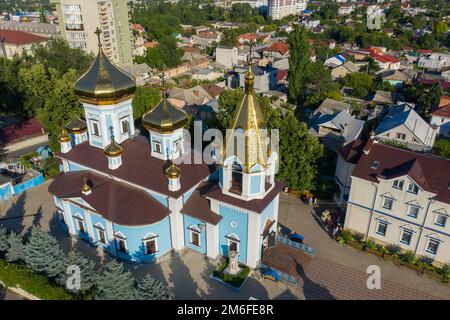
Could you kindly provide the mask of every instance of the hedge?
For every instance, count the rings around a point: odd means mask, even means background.
[[[64,288],[50,282],[45,276],[34,274],[29,267],[17,264],[12,264],[0,259],[0,281],[4,283],[8,287],[18,287],[41,299],[48,300],[70,300],[74,298],[70,293],[66,292]]]

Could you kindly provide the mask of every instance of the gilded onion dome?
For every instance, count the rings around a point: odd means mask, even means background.
[[[181,175],[181,169],[173,163],[171,163],[171,164],[165,171],[167,177],[170,178],[175,179],[180,177]]]
[[[169,102],[167,98],[166,93],[163,93],[163,98],[156,107],[146,113],[142,118],[142,122],[144,127],[148,130],[156,131],[162,133],[168,133],[172,132],[177,129],[184,127],[188,123],[188,118],[187,113],[173,105]]]
[[[254,75],[252,69],[252,63],[248,60],[248,69],[245,76],[245,87],[244,96],[239,104],[233,119],[231,129],[234,134],[237,130],[242,131],[245,135],[245,148],[240,152],[236,152],[238,146],[234,146],[234,139],[227,137],[226,145],[226,153],[225,158],[234,155],[244,164],[244,172],[249,173],[254,165],[258,164],[264,167],[267,165],[267,143],[265,137],[263,137],[261,130],[266,128],[265,121],[257,102],[254,89]]]
[[[86,177],[84,180],[84,184],[82,188],[82,193],[87,194],[85,193],[90,193],[91,189],[87,182]]]
[[[86,132],[87,130],[87,126],[86,121],[79,118],[74,118],[76,119],[71,120],[65,127],[66,130],[73,134],[77,134]]]
[[[58,141],[61,143],[66,143],[71,141],[71,138],[69,134],[68,135],[64,128],[62,128],[62,132],[58,135]]]
[[[111,140],[110,144],[108,144],[104,150],[105,155],[109,157],[117,157],[122,155],[123,151],[123,147],[115,141],[114,136],[112,133],[112,126],[111,129]]]
[[[96,33],[98,37],[99,45],[99,50],[94,62],[90,68],[75,84],[75,92],[82,102],[98,105],[105,105],[117,103],[125,100],[131,97],[135,91],[136,87],[135,81],[131,75],[122,70],[108,59],[108,57],[104,54],[100,40],[101,31],[97,28]]]

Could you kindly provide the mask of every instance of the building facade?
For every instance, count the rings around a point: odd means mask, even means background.
[[[351,175],[351,184],[345,220],[345,228],[355,231],[382,244],[397,248],[404,251],[411,251],[438,264],[450,263],[450,225],[449,221],[450,209],[450,161],[444,159],[396,148],[379,143],[372,139],[366,144],[359,160]]]
[[[263,250],[268,244],[268,237],[275,237],[279,197],[283,184],[275,180],[275,165],[279,159],[274,151],[269,156],[262,146],[268,142],[260,136],[260,129],[264,122],[256,100],[253,84],[254,77],[250,69],[246,77],[245,96],[238,106],[233,122],[236,136],[245,135],[245,150],[252,150],[248,157],[243,157],[233,147],[234,136],[225,142],[231,152],[212,152],[216,162],[210,165],[203,163],[193,164],[193,157],[201,156],[199,152],[188,147],[184,140],[183,129],[188,121],[187,113],[170,103],[165,90],[159,104],[143,116],[143,126],[149,133],[149,138],[134,134],[132,103],[135,84],[133,79],[114,65],[106,56],[101,47],[92,68],[76,82],[75,91],[84,105],[86,120],[76,119],[70,122],[58,138],[61,146],[61,152],[56,155],[61,161],[61,172],[50,185],[49,191],[53,194],[60,222],[70,235],[79,237],[111,255],[128,261],[147,262],[154,261],[171,251],[194,250],[212,259],[227,255],[231,251],[237,251],[239,262],[254,268],[258,266]],[[103,90],[98,90],[100,82]]]
[[[122,66],[132,65],[133,61],[133,43],[131,29],[129,21],[129,9],[126,1],[122,0],[105,0],[101,1],[83,0],[51,0],[56,6],[61,34],[68,42],[71,47],[84,49],[86,52],[97,53],[97,37],[92,33],[98,26],[102,31],[102,39],[105,54],[115,63]]]
[[[301,12],[307,9],[307,0],[268,0],[268,16],[275,20],[279,20],[287,16],[292,15],[297,15]]]

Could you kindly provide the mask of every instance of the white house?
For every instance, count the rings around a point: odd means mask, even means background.
[[[443,68],[450,66],[450,54],[448,53],[444,53],[434,52],[430,54],[431,55],[421,57],[419,60],[418,65],[426,69],[439,71]]]
[[[440,104],[439,108],[432,113],[432,117],[430,122],[433,126],[434,125],[438,126],[438,133],[446,137],[450,137],[450,97],[441,97],[441,102],[443,101],[444,103],[442,105]],[[446,105],[445,103],[446,101],[447,103]]]

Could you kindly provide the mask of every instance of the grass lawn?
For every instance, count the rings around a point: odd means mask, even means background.
[[[249,275],[251,271],[249,267],[243,265],[239,265],[242,269],[242,270],[239,274],[235,275],[230,275],[224,272],[224,271],[228,265],[229,258],[225,258],[225,261],[220,265],[218,269],[213,272],[213,276],[220,279],[228,284],[229,284],[237,288],[238,288],[242,285],[245,280]]]
[[[1,259],[0,260],[0,280],[8,287],[18,287],[39,298],[45,300],[69,300],[74,298],[70,293],[66,292],[64,288],[52,283],[44,276],[35,274],[26,266],[9,263]]]

